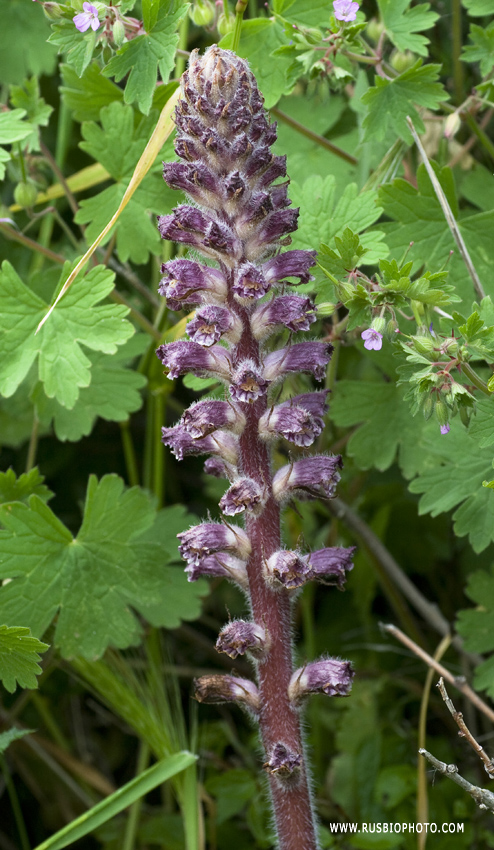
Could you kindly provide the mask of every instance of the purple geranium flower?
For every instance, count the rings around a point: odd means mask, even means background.
[[[440,432],[442,435],[446,435],[450,431],[450,427],[449,423],[447,423],[445,424],[440,426]]]
[[[348,22],[352,21],[356,19],[356,14],[359,8],[359,4],[350,0],[334,0],[333,6],[336,19],[341,21]]]
[[[364,347],[368,350],[380,350],[382,346],[383,335],[379,331],[369,328],[361,333],[361,336],[364,341]]]
[[[95,31],[100,27],[101,23],[99,20],[99,16],[98,9],[92,4],[88,2],[83,2],[83,12],[73,17],[73,21],[77,29],[81,32],[86,32],[91,27]]]

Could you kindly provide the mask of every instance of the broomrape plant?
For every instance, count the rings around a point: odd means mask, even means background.
[[[275,156],[270,148],[276,139],[276,125],[268,122],[256,81],[246,62],[230,51],[211,46],[203,57],[194,52],[182,82],[182,95],[176,111],[176,151],[181,161],[164,164],[164,177],[169,186],[185,191],[191,202],[158,219],[162,237],[185,245],[206,260],[177,258],[163,264],[160,291],[172,310],[199,305],[187,328],[188,340],[161,345],[156,352],[171,378],[190,372],[199,377],[212,376],[225,384],[224,400],[206,399],[190,406],[176,426],[163,428],[163,441],[180,460],[186,455],[209,454],[204,470],[231,483],[219,504],[223,522],[203,522],[178,535],[189,582],[202,576],[227,578],[241,587],[247,597],[250,619],[230,622],[221,631],[215,648],[234,659],[245,653],[252,659],[256,681],[229,675],[207,675],[195,680],[195,698],[206,703],[235,702],[244,707],[259,724],[280,847],[284,850],[309,850],[318,846],[300,718],[300,708],[309,693],[348,696],[354,674],[348,661],[325,657],[294,670],[291,631],[293,594],[310,580],[343,586],[354,549],[326,548],[308,554],[283,549],[280,531],[280,506],[293,498],[332,498],[339,480],[341,456],[307,455],[273,472],[270,446],[280,436],[300,447],[309,447],[323,430],[328,391],[313,391],[277,404],[278,389],[287,373],[308,372],[321,382],[332,353],[332,345],[317,341],[292,342],[291,334],[308,330],[315,319],[315,308],[309,297],[293,294],[292,287],[310,281],[315,251],[285,250],[297,225],[298,210],[290,208],[285,156]],[[269,338],[285,327],[290,333],[288,345],[270,351]],[[236,515],[244,516],[244,528],[231,522]]]

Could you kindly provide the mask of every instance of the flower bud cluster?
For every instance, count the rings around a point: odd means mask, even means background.
[[[330,343],[292,340],[292,334],[309,330],[316,317],[311,299],[291,292],[291,287],[312,280],[315,251],[281,250],[290,244],[290,235],[297,227],[298,210],[290,209],[285,157],[272,154],[271,147],[276,138],[276,125],[268,123],[257,84],[246,62],[229,51],[213,46],[201,57],[194,51],[182,82],[182,96],[176,111],[177,134],[175,148],[180,161],[164,164],[164,178],[170,186],[184,191],[189,200],[158,220],[161,235],[191,249],[194,255],[165,262],[159,290],[172,310],[197,308],[186,327],[188,339],[161,345],[156,352],[171,379],[191,371],[196,376],[211,376],[226,386],[223,400],[209,398],[192,405],[175,426],[163,428],[162,438],[179,460],[189,454],[209,454],[204,470],[231,483],[219,503],[224,522],[205,522],[178,535],[189,581],[205,576],[229,578],[253,596],[252,570],[257,572],[275,609],[279,598],[311,579],[343,587],[354,549],[325,548],[309,554],[264,548],[249,535],[253,528],[273,527],[273,517],[277,518],[279,548],[279,505],[293,498],[333,498],[340,475],[341,456],[301,456],[272,474],[268,463],[254,464],[245,446],[252,446],[251,455],[269,458],[269,443],[281,437],[299,447],[309,447],[323,431],[328,391],[310,391],[279,403],[271,390],[289,374],[305,372],[322,382],[333,349]],[[255,660],[259,671],[268,669],[275,642],[271,633],[272,611],[266,610],[256,622],[234,621],[222,628],[216,648],[234,659],[245,653]],[[286,681],[285,696],[296,709],[304,693],[317,692],[339,695],[348,694],[352,676],[349,663],[326,659],[303,668]],[[238,702],[254,714],[262,710],[262,686],[230,676],[208,676],[196,681],[196,697],[203,702]],[[266,769],[280,781],[301,774],[302,749],[263,730],[267,754]],[[282,331],[287,339],[282,348],[269,347],[269,339]],[[229,523],[237,515],[244,519],[245,529]]]

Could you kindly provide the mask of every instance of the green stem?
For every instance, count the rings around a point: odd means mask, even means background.
[[[148,392],[146,408],[146,424],[144,453],[143,487],[152,491],[153,477],[153,461],[154,439],[154,424],[155,420],[154,413],[155,397],[152,392]]]
[[[460,59],[462,47],[462,22],[461,18],[462,14],[461,4],[461,0],[452,0],[452,50],[453,72],[455,95],[455,100],[457,104],[463,103],[464,95],[464,71],[463,64]]]
[[[27,175],[22,147],[20,141],[17,145],[19,160],[21,173],[23,182],[27,182]]]
[[[72,132],[72,126],[73,122],[72,113],[62,97],[59,110],[59,118],[57,128],[57,134],[55,156],[56,163],[61,170],[63,168],[70,145],[73,137]]]
[[[26,462],[26,473],[28,473],[35,465],[39,436],[39,421],[35,411],[33,421]]]
[[[11,777],[9,769],[4,756],[0,754],[0,764],[4,777],[5,783],[10,800],[14,817],[18,831],[21,844],[22,850],[30,850],[30,844],[23,816],[21,808],[15,787]]]
[[[0,230],[5,236],[7,238],[20,243],[31,250],[43,254],[46,258],[62,265],[65,261],[65,257],[52,251],[4,223],[0,223]]]
[[[74,215],[76,214],[79,208],[76,200],[68,185],[66,180],[56,160],[47,146],[42,142],[40,142],[40,149],[45,159],[48,163],[54,175],[64,190],[65,195]]]
[[[134,850],[136,839],[140,815],[144,798],[140,797],[130,807],[122,846],[122,850]],[[150,749],[148,743],[142,739],[138,757],[136,771],[136,779],[145,771],[148,766],[150,753]]]
[[[355,157],[338,147],[324,137],[307,128],[302,124],[274,106],[270,111],[272,114],[304,136],[327,150],[345,161],[353,165],[357,165],[358,161]]]
[[[179,42],[178,49],[185,52],[187,51],[189,27],[189,17],[186,13],[182,20],[179,29]],[[178,52],[175,65],[175,74],[178,79],[180,78],[185,70],[186,64],[186,60],[185,56]]]
[[[139,486],[139,477],[137,461],[134,446],[130,429],[130,419],[119,423],[120,427],[122,443],[128,481],[130,486]]]
[[[493,393],[489,390],[487,385],[473,370],[469,364],[465,362],[461,362],[460,367],[463,375],[478,389],[483,393],[489,397],[493,397]]]
[[[42,219],[38,236],[38,243],[43,247],[48,248],[50,244],[54,225],[54,219],[53,215],[49,214]],[[31,259],[30,268],[30,275],[41,272],[44,264],[45,258],[41,253],[35,253]]]
[[[154,457],[153,474],[154,482],[153,491],[156,497],[159,509],[163,506],[164,500],[165,466],[165,456],[164,447],[160,440],[161,427],[163,426],[165,410],[164,395],[161,393],[157,393],[154,398],[154,422],[153,433],[154,449],[153,453]]]
[[[238,0],[235,9],[235,23],[233,35],[232,45],[231,49],[235,52],[239,51],[238,50],[241,34],[242,24],[244,13],[246,9],[248,4],[248,0]]]

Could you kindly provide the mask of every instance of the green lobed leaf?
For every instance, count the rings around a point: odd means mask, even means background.
[[[27,503],[30,496],[34,494],[46,503],[52,498],[53,494],[51,490],[44,484],[44,477],[36,467],[27,472],[22,474],[17,478],[14,471],[10,468],[5,472],[0,473],[0,504],[11,502],[20,502]]]
[[[106,168],[116,182],[95,196],[81,201],[79,210],[75,217],[77,223],[87,224],[86,237],[89,242],[96,239],[118,208],[139,159],[150,137],[155,125],[155,115],[139,120],[131,107],[116,101],[101,109],[101,125],[93,122],[83,123],[81,129],[84,140],[79,146]],[[142,181],[119,217],[115,227],[105,236],[107,242],[115,232],[118,257],[124,262],[130,259],[136,263],[146,263],[150,253],[156,253],[160,243],[159,231],[150,213],[161,213],[175,205],[180,194],[172,191],[164,183],[160,174],[150,171]],[[174,158],[170,142],[161,152],[160,159]]]
[[[460,58],[467,62],[479,62],[481,74],[483,77],[490,73],[494,65],[494,21],[486,29],[472,23],[470,30],[469,37],[472,43],[465,46]]]
[[[114,77],[117,83],[129,73],[124,92],[125,103],[137,102],[139,109],[145,114],[149,114],[159,71],[163,83],[167,83],[175,61],[175,51],[178,44],[177,26],[187,12],[188,4],[177,0],[163,0],[148,5],[146,32],[123,44],[103,70],[103,75]]]
[[[418,446],[425,423],[423,417],[413,417],[404,398],[405,391],[392,380],[387,382],[342,380],[337,383],[331,406],[331,416],[335,425],[344,427],[361,426],[350,435],[346,450],[349,456],[353,458],[360,469],[376,468],[382,471],[390,467],[394,461],[398,460],[406,478],[415,474],[420,459],[415,454],[421,450]]]
[[[477,570],[469,576],[465,592],[471,601],[476,604],[475,608],[458,611],[456,626],[459,633],[465,640],[465,649],[471,652],[480,653],[492,652],[494,648],[494,566],[489,570]],[[486,662],[489,666],[491,672],[490,689],[491,695],[494,688],[494,680],[492,676],[492,666],[494,659],[492,658]],[[477,671],[483,672],[484,664]]]
[[[62,441],[69,440],[74,442],[91,433],[97,418],[101,417],[107,421],[121,422],[127,420],[130,414],[135,412],[141,408],[143,401],[140,391],[146,384],[145,376],[128,368],[129,363],[147,349],[149,343],[146,335],[139,333],[118,349],[114,355],[108,355],[98,352],[88,354],[91,365],[91,382],[89,387],[81,389],[78,399],[73,408],[69,410],[58,403],[55,398],[50,399],[46,396],[40,382],[34,389],[32,396],[40,423],[47,427],[52,421],[57,438]]]
[[[257,785],[250,772],[242,769],[232,769],[220,775],[211,777],[206,783],[206,789],[217,801],[217,823],[221,824],[241,811],[257,792]]]
[[[0,18],[4,35],[0,52],[0,78],[4,84],[20,84],[29,75],[51,74],[55,71],[57,57],[56,51],[47,41],[50,31],[50,27],[46,19],[40,4],[21,0],[0,0]]]
[[[75,26],[72,20],[59,19],[61,20],[52,26],[53,31],[48,41],[58,47],[58,52],[63,54],[66,58],[67,63],[71,65],[80,78],[91,62],[97,41],[97,33],[93,31],[91,27],[85,33],[81,33]]]
[[[393,44],[401,51],[409,50],[423,56],[427,55],[428,38],[417,34],[432,27],[440,15],[430,10],[430,2],[411,7],[411,0],[378,0],[378,5],[386,32]]]
[[[472,546],[475,552],[482,552],[494,538],[494,494],[490,489],[482,487],[482,483],[490,474],[492,467],[492,449],[488,448],[479,449],[478,441],[456,418],[452,423],[450,433],[440,439],[435,435],[434,441],[429,438],[422,440],[424,455],[429,458],[429,469],[425,469],[410,485],[410,492],[422,494],[419,504],[420,514],[429,513],[434,517],[443,512],[456,508],[453,516],[455,533],[460,537],[468,535]]]
[[[362,246],[367,249],[366,262],[373,263],[387,254],[386,246],[381,244],[383,234],[378,231],[371,231],[367,234],[361,233],[379,219],[383,209],[377,204],[377,193],[373,190],[359,193],[356,183],[349,184],[338,198],[335,189],[336,180],[333,175],[328,175],[324,180],[317,176],[308,178],[302,186],[292,182],[290,187],[293,204],[301,208],[298,231],[294,235],[294,243],[297,247],[312,248],[322,242],[329,244],[337,235],[341,236],[347,227],[359,235]]]
[[[37,689],[37,677],[42,671],[39,665],[40,655],[48,649],[48,645],[31,635],[30,629],[25,627],[0,625],[0,680],[10,693],[14,692],[18,683],[21,688]]]
[[[191,589],[181,568],[169,568],[174,574],[164,571],[169,563],[177,559],[176,531],[187,525],[189,517],[181,506],[165,509],[157,515],[150,495],[138,487],[125,490],[123,481],[117,475],[106,475],[99,483],[93,475],[89,481],[82,524],[75,538],[38,496],[32,494],[27,505],[14,501],[0,507],[0,577],[13,579],[0,588],[0,619],[17,622],[21,616],[35,635],[42,635],[57,614],[54,641],[64,657],[81,656],[92,659],[100,657],[109,645],[121,648],[138,643],[142,628],[132,609],[144,614],[149,610],[155,625],[177,625],[183,617],[197,616],[199,608],[198,594],[204,594],[204,583]]]
[[[494,14],[494,0],[462,0],[462,4],[470,16],[484,16]]]
[[[25,139],[31,135],[33,128],[25,119],[27,112],[23,109],[15,109],[0,113],[0,145],[8,144]],[[5,176],[5,167],[4,163],[9,161],[11,155],[2,147],[0,147],[0,181]]]
[[[406,119],[410,116],[419,134],[425,131],[423,122],[416,108],[417,105],[433,110],[437,109],[442,101],[447,100],[449,96],[441,83],[437,81],[441,67],[435,64],[423,65],[420,59],[413,66],[392,80],[376,77],[376,85],[365,92],[361,99],[367,108],[367,113],[363,121],[363,126],[365,133],[364,140],[391,140],[398,136],[411,144],[412,138]]]
[[[92,62],[86,70],[83,76],[79,77],[71,65],[63,64],[61,69],[63,84],[60,89],[64,101],[77,121],[98,121],[100,114],[100,110],[115,101],[123,100],[123,90],[110,80],[103,76],[100,68],[96,62]]]
[[[379,190],[379,201],[385,213],[392,221],[380,224],[392,255],[398,258],[408,251],[408,257],[422,266],[425,257],[430,268],[441,268],[447,263],[448,283],[454,285],[457,295],[470,306],[473,294],[473,285],[467,273],[425,169],[422,164],[417,171],[417,190],[400,177]],[[494,210],[459,219],[458,225],[480,278],[487,293],[494,293],[490,253],[494,223]],[[448,199],[454,215],[458,215],[458,205],[450,169],[439,169],[437,175]]]
[[[46,103],[43,97],[40,96],[39,83],[35,76],[30,79],[25,80],[22,86],[11,86],[10,97],[12,104],[16,107],[25,110],[28,120],[34,127],[33,131],[27,140],[28,150],[40,150],[38,127],[48,125],[50,116],[53,111],[53,107]]]
[[[22,729],[14,727],[4,732],[0,733],[0,755],[4,753],[10,744],[14,741],[20,739],[26,735],[31,734],[33,730],[27,729]]]
[[[92,268],[86,276],[78,278],[38,334],[34,334],[49,306],[23,283],[11,265],[5,260],[0,273],[0,392],[8,398],[15,392],[37,358],[39,379],[43,383],[46,395],[69,409],[74,406],[79,396],[80,388],[89,386],[91,379],[91,362],[84,352],[82,346],[111,355],[134,334],[134,327],[124,318],[129,309],[115,304],[98,305],[114,288],[114,274],[103,266]],[[67,263],[62,273],[61,282],[67,278],[70,269]]]

